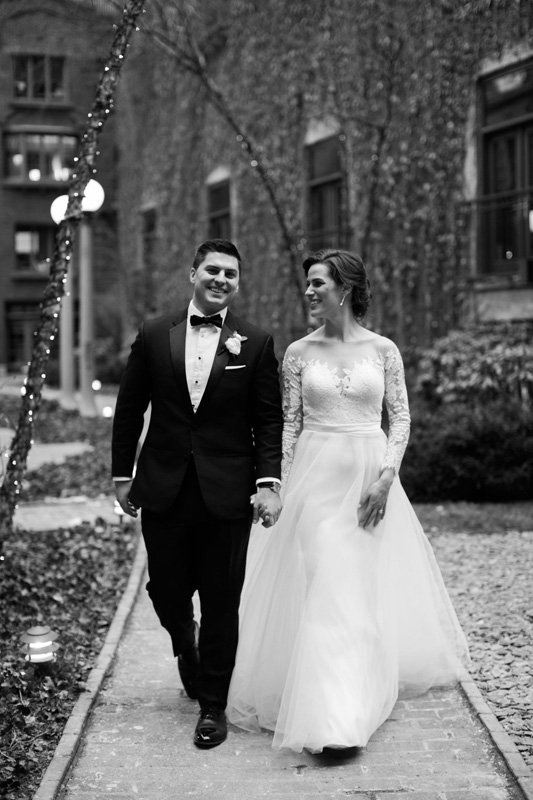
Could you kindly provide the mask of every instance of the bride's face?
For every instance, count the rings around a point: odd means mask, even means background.
[[[308,298],[310,305],[310,314],[311,318],[330,318],[339,314],[340,303],[342,299],[342,287],[337,284],[331,276],[327,265],[322,263],[318,263],[311,266],[308,272],[307,279],[307,289],[304,295]]]

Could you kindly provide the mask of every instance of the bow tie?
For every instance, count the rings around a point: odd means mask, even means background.
[[[203,325],[212,324],[221,329],[223,324],[222,318],[220,314],[216,314],[211,316],[205,316],[191,315],[190,322],[192,326],[199,326]]]

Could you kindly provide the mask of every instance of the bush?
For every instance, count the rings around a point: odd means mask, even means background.
[[[416,399],[412,406],[412,428],[410,440],[401,469],[401,480],[412,502],[431,502],[449,500],[463,500],[477,502],[503,502],[530,499],[533,495],[533,412],[523,407],[520,403],[502,400],[473,406],[462,403],[445,404],[435,407]]]
[[[62,409],[56,401],[43,399],[35,418],[34,436],[36,441],[45,443],[58,442],[84,441],[93,446],[92,451],[67,458],[64,463],[53,463],[45,464],[39,469],[26,472],[23,481],[20,499],[24,501],[36,501],[49,496],[63,497],[81,494],[91,497],[96,497],[103,493],[111,494],[113,490],[111,479],[111,438],[112,420],[103,417],[87,418],[82,417],[75,411]],[[20,408],[20,397],[0,394],[0,424],[15,429]],[[0,480],[2,476],[0,464]]]
[[[507,397],[526,406],[533,402],[533,361],[532,326],[528,323],[486,323],[453,332],[435,342],[433,346],[424,351],[418,365],[415,391],[432,403],[479,402],[496,401],[500,398]]]

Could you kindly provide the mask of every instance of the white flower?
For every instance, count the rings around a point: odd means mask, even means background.
[[[242,336],[238,332],[234,332],[230,338],[229,336],[225,343],[225,346],[231,354],[236,356],[240,354],[241,348],[241,343],[247,340],[248,337]]]

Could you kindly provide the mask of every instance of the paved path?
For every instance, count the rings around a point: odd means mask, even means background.
[[[86,452],[94,449],[91,445],[86,442],[45,443],[35,442],[30,449],[27,459],[27,470],[29,471],[37,469],[47,463],[63,463],[66,458]],[[6,427],[0,427],[0,458],[4,459],[4,464],[7,464],[8,457],[8,453],[14,434],[14,430]]]
[[[482,725],[472,712],[460,689],[434,691],[423,697],[398,703],[390,719],[375,733],[366,749],[344,756],[317,756],[272,750],[270,733],[250,734],[231,727],[227,743],[207,752],[194,748],[191,735],[197,718],[197,704],[186,697],[179,684],[175,661],[171,655],[166,633],[160,628],[143,587],[121,641],[115,665],[99,696],[84,735],[77,760],[64,790],[59,795],[62,800],[134,800],[179,800],[189,797],[199,800],[253,800],[264,797],[280,800],[296,797],[312,800],[346,797],[362,800],[388,800],[391,796],[411,800],[518,800],[523,798]]]
[[[199,751],[192,743],[192,734],[197,717],[197,704],[186,697],[181,687],[166,633],[161,629],[143,587],[135,600],[135,580],[126,592],[103,649],[99,664],[91,673],[94,690],[83,693],[74,710],[83,705],[84,711],[71,716],[58,750],[36,795],[41,800],[182,800],[188,796],[196,800],[252,800],[256,798],[320,800],[348,797],[358,800],[389,800],[392,796],[409,800],[533,800],[533,779],[494,716],[478,696],[477,710],[486,722],[484,726],[459,688],[435,691],[414,700],[399,702],[389,720],[375,733],[366,749],[343,754],[315,756],[271,749],[271,733],[250,734],[231,727],[227,743],[210,751]],[[35,532],[58,527],[66,527],[101,517],[115,522],[112,497],[103,497],[93,500],[82,497],[39,503],[20,504],[14,524]],[[79,744],[69,778],[58,791],[60,778]],[[61,446],[52,446],[46,453],[47,460],[56,461],[65,455]],[[131,576],[141,577],[144,561],[141,551]],[[511,774],[494,744],[495,740],[515,771]],[[99,692],[100,684],[118,647],[117,656]],[[120,632],[133,603],[133,610],[122,637]],[[478,691],[471,684],[470,697]]]
[[[76,526],[84,522],[94,523],[98,517],[102,518],[107,521],[117,523],[119,519],[114,510],[114,497],[104,496],[94,499],[90,499],[84,496],[78,496],[55,500],[51,499],[45,502],[21,503],[15,512],[14,521],[15,526],[26,530],[35,532]]]

